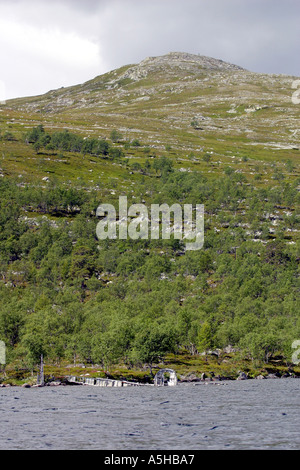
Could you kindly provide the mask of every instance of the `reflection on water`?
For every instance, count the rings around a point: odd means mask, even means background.
[[[300,379],[268,379],[199,384],[181,384],[176,387],[149,387],[108,388],[85,386],[67,386],[24,389],[12,387],[0,389],[0,410],[1,414],[0,449],[71,449],[158,450],[245,449],[300,449],[299,420],[300,396]]]

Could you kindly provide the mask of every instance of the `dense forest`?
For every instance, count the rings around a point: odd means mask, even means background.
[[[51,179],[45,184],[22,185],[17,179],[0,178],[0,293],[1,297],[0,320],[0,338],[7,346],[7,362],[31,367],[38,362],[41,354],[48,361],[58,363],[63,360],[100,364],[106,371],[113,363],[124,363],[129,366],[147,364],[151,367],[168,353],[186,350],[192,355],[232,345],[249,357],[267,362],[272,354],[280,354],[289,364],[292,353],[291,343],[300,337],[299,298],[299,255],[297,242],[290,236],[299,225],[299,217],[295,208],[299,207],[299,181],[290,182],[275,176],[272,186],[255,187],[245,176],[227,167],[216,176],[209,179],[200,172],[179,172],[169,158],[151,158],[135,168],[143,175],[129,199],[149,205],[153,203],[205,204],[205,232],[204,247],[197,251],[185,251],[185,245],[179,240],[98,240],[96,236],[96,209],[101,202],[108,202],[118,207],[118,190],[115,195],[102,189],[92,191],[79,184],[68,185]],[[27,145],[34,146],[35,150],[87,153],[116,161],[125,160],[126,147],[114,145],[119,135],[112,135],[113,140],[85,139],[64,131],[50,135],[39,125],[25,136]]]

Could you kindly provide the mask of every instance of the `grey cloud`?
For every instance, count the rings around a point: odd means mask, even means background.
[[[56,64],[52,61],[47,66],[47,56],[43,62],[35,62],[28,51],[31,61],[25,73],[32,89],[34,88],[34,77],[43,76],[48,77],[44,87],[55,88],[59,76],[72,77],[72,84],[80,83],[83,77],[89,78],[129,63],[136,63],[148,56],[160,55],[172,51],[182,51],[207,55],[237,64],[253,71],[271,73],[283,73],[300,76],[299,60],[300,38],[299,34],[300,4],[299,0],[111,0],[14,0],[0,0],[0,13],[7,15],[7,19],[30,25],[38,30],[58,30],[66,34],[72,34],[97,44],[99,48],[99,62],[103,66],[91,68],[90,72],[94,76],[88,77],[77,70],[67,70],[67,65]],[[8,44],[2,69],[11,74],[12,82],[19,73],[18,60],[21,54]],[[23,80],[19,84],[19,94],[25,94],[26,81],[23,72]],[[26,61],[26,51],[22,57],[22,68]],[[41,84],[36,81],[36,87]]]
[[[105,10],[101,29],[99,33],[99,40],[102,44],[105,61],[113,66],[139,61],[148,55],[155,55],[177,50],[208,55],[230,61],[259,72],[287,73],[294,74],[300,73],[298,64],[293,58],[299,50],[299,39],[298,28],[300,16],[300,4],[295,0],[230,0],[197,0],[174,1],[170,0],[145,2],[132,0],[112,0],[109,8]]]

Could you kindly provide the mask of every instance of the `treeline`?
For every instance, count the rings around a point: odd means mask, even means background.
[[[98,156],[119,162],[123,162],[126,156],[125,151],[128,151],[131,147],[136,149],[143,147],[137,138],[130,141],[123,141],[123,135],[118,131],[112,130],[110,134],[110,143],[108,140],[99,138],[86,138],[70,132],[66,130],[50,133],[46,132],[43,125],[38,125],[26,133],[24,137],[25,142],[33,145],[36,152],[40,152],[41,150],[61,152],[70,152],[81,153],[84,155]],[[153,163],[147,158],[143,166],[138,162],[134,162],[130,164],[130,169],[146,175],[153,174],[161,176],[170,173],[173,169],[173,163],[171,159],[164,157],[154,159]],[[151,155],[151,149],[147,146],[143,148],[143,154],[147,157],[156,155]],[[121,143],[123,148],[119,147]]]
[[[110,144],[107,140],[103,139],[89,138],[85,138],[66,130],[54,132],[51,134],[46,132],[43,125],[39,125],[35,127],[25,135],[25,141],[28,143],[33,144],[35,150],[38,152],[42,149],[50,151],[72,152],[100,156],[108,157],[112,159],[120,159],[125,156],[123,150]]]
[[[82,137],[67,130],[59,131],[51,133],[46,132],[43,125],[38,125],[25,134],[24,139],[27,144],[32,144],[37,152],[41,150],[61,152],[68,152],[81,153],[84,155],[89,155],[98,156],[120,162],[124,161],[125,156],[125,152],[131,148],[142,148],[142,145],[137,138],[130,141],[126,140],[124,141],[121,133],[113,129],[110,134],[110,141],[100,138],[90,138]],[[173,163],[171,159],[164,156],[160,158],[154,158],[153,163],[147,157],[143,166],[138,162],[133,162],[130,166],[131,170],[145,174],[155,173],[157,175],[162,175],[170,173],[173,169]],[[150,148],[143,146],[143,155],[154,157]]]
[[[124,362],[129,365],[147,364],[151,366],[168,352],[187,350],[193,355],[209,349],[222,348],[230,344],[254,360],[269,361],[271,354],[280,354],[287,362],[291,362],[292,342],[300,338],[299,297],[299,244],[290,237],[291,230],[299,229],[299,220],[295,208],[299,207],[298,181],[292,184],[281,182],[275,187],[255,189],[237,173],[220,177],[209,181],[200,173],[177,173],[165,162],[162,178],[146,178],[135,186],[135,202],[143,200],[153,203],[196,203],[205,205],[205,240],[203,250],[184,253],[184,244],[179,240],[98,240],[96,236],[96,208],[100,202],[98,194],[53,183],[46,189],[30,187],[24,188],[5,179],[0,180],[0,296],[0,338],[7,346],[8,363],[33,365],[43,353],[45,360],[57,361],[64,360],[101,364],[107,369],[113,363]],[[52,214],[53,208],[77,206],[71,217],[47,218],[28,212],[43,207],[44,214]],[[273,225],[273,217],[279,208],[284,208]]]

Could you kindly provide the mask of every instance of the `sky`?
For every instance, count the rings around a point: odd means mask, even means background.
[[[146,57],[163,55],[174,51],[205,55],[233,63],[254,72],[282,74],[300,77],[300,0],[50,0],[0,0],[0,102],[12,98],[42,94],[52,89],[79,84],[123,65],[138,63]]]

